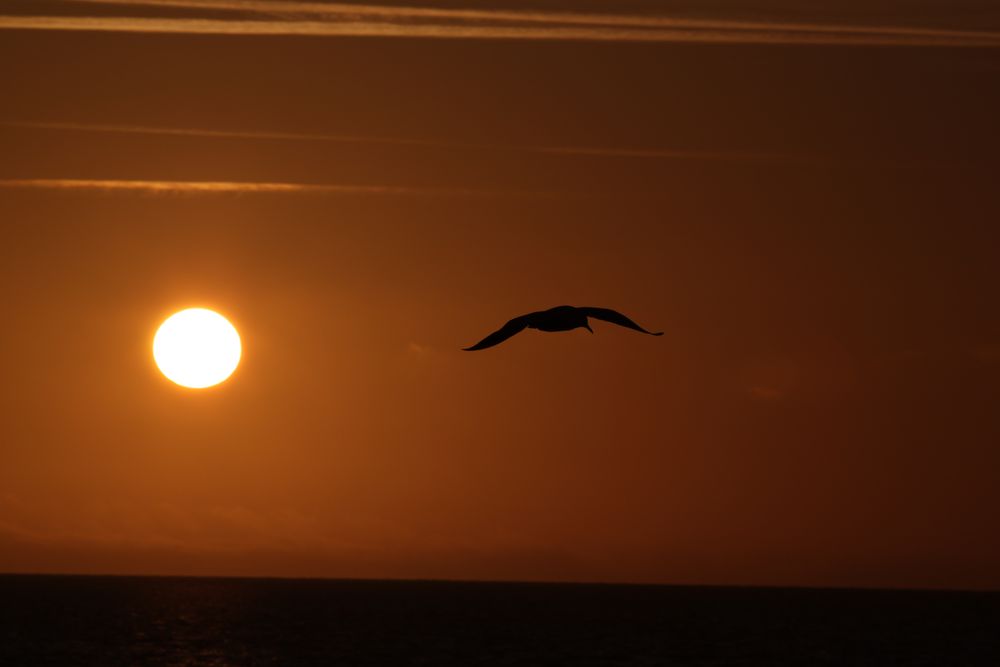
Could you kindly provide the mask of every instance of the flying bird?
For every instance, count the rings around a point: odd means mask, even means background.
[[[543,311],[534,312],[511,319],[505,325],[476,344],[462,350],[475,351],[495,346],[527,328],[549,332],[568,331],[577,328],[584,328],[593,333],[588,321],[588,317],[609,322],[651,335],[660,336],[664,332],[650,332],[619,312],[610,309],[591,307],[578,307],[563,305]]]

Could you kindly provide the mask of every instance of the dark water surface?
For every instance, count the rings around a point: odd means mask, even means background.
[[[590,665],[1000,665],[1000,593],[674,587],[598,585],[181,578],[12,576],[0,576],[0,665]]]

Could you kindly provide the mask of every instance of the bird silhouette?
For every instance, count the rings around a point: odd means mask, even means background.
[[[466,351],[475,351],[495,346],[527,328],[535,329],[548,332],[567,331],[577,328],[584,328],[593,333],[588,321],[588,317],[609,322],[651,335],[660,336],[664,332],[650,332],[619,312],[610,309],[591,307],[578,307],[563,305],[543,311],[534,312],[511,319],[502,327],[471,347],[462,349]]]

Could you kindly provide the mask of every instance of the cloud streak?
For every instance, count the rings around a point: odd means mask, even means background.
[[[62,122],[0,121],[0,127],[57,131],[134,134],[157,136],[178,136],[182,137],[334,143],[351,144],[371,144],[469,150],[477,150],[589,157],[756,162],[812,162],[811,158],[801,155],[744,151],[722,151],[652,148],[648,149],[582,146],[550,146],[456,142],[373,136],[359,136],[263,131],[233,131],[192,128],[179,128]]]
[[[265,0],[67,0],[70,5],[120,7],[126,13],[129,9],[187,11],[191,17],[124,16],[0,16],[0,29],[101,31],[193,34],[339,36],[451,39],[558,40],[633,42],[717,43],[980,47],[1000,47],[1000,33],[908,27],[693,19],[678,19],[662,16],[478,9],[458,9],[304,2],[278,2]],[[234,18],[216,18],[221,13],[232,13]],[[197,14],[212,11],[212,19]]]
[[[0,189],[53,190],[115,192],[131,192],[154,195],[235,194],[257,193],[266,194],[362,195],[385,196],[488,196],[520,194],[484,189],[436,188],[390,186],[342,185],[270,182],[184,181],[43,178],[39,179],[0,179]],[[522,191],[526,195],[545,195],[540,192]]]

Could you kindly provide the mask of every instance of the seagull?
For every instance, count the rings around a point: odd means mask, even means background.
[[[593,333],[588,321],[588,317],[606,321],[654,336],[661,336],[664,332],[649,332],[624,315],[611,309],[591,307],[578,307],[563,305],[543,311],[534,312],[511,319],[505,325],[476,344],[462,350],[475,351],[495,346],[527,328],[536,329],[547,332],[568,331],[577,328],[584,328]]]

